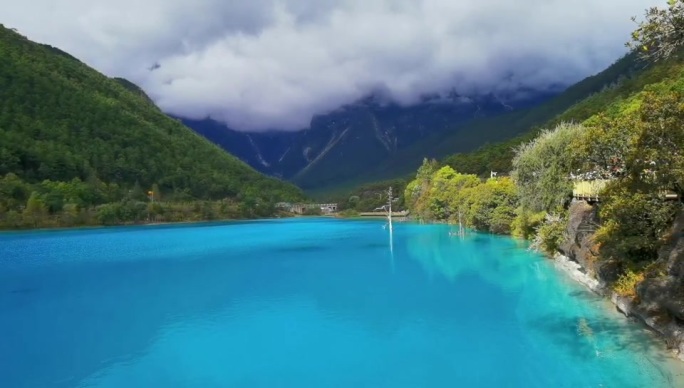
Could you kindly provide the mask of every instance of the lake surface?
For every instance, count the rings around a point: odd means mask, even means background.
[[[681,368],[644,329],[617,314],[610,305],[581,288],[555,269],[552,262],[526,251],[522,244],[506,237],[472,234],[463,239],[449,236],[448,225],[395,224],[392,242],[383,222],[298,219],[237,223],[0,233],[0,387],[15,387],[553,387],[682,387],[684,382]]]

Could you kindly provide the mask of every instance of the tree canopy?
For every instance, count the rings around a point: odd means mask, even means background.
[[[665,9],[657,7],[652,7],[647,10],[645,14],[645,20],[638,23],[637,29],[633,32],[631,41],[627,43],[627,46],[638,51],[643,58],[653,61],[666,59],[677,53],[681,49],[684,44],[684,0],[668,0],[668,7]],[[637,21],[636,16],[632,21]]]

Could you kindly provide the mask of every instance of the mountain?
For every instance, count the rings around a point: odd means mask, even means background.
[[[326,114],[314,117],[309,128],[296,132],[273,131],[262,133],[248,133],[235,131],[220,123],[210,120],[182,120],[185,124],[262,172],[291,181],[309,192],[316,193],[334,191],[369,182],[399,177],[414,171],[424,158],[442,158],[455,153],[467,153],[489,144],[497,144],[516,137],[545,124],[576,104],[593,95],[626,83],[642,70],[632,54],[617,61],[606,70],[583,80],[559,93],[536,94],[531,91],[525,91],[532,97],[512,103],[505,103],[511,98],[491,95],[469,98],[455,94],[446,99],[435,100],[427,99],[418,105],[406,107],[381,104],[371,98]],[[490,166],[500,170],[503,166],[494,163]]]
[[[399,157],[403,152],[441,133],[458,131],[459,127],[477,118],[501,115],[513,110],[525,109],[549,98],[550,93],[533,93],[531,98],[518,100],[492,95],[470,98],[453,94],[447,99],[426,98],[419,104],[407,107],[382,103],[371,97],[329,113],[313,117],[309,128],[295,132],[272,131],[263,133],[248,133],[235,131],[213,120],[181,120],[188,126],[262,172],[289,180],[308,190],[344,185],[376,170],[380,166]],[[396,175],[398,171],[390,169],[383,175],[388,176]],[[425,152],[430,153],[430,149],[424,148]]]
[[[224,213],[215,216],[224,217],[228,208],[235,210],[232,215],[250,215],[257,205],[263,204],[257,213],[266,214],[267,205],[282,200],[296,200],[304,196],[294,185],[261,174],[160,111],[138,87],[123,79],[109,79],[58,48],[32,42],[14,31],[0,26],[0,142],[0,222],[34,209],[47,219],[59,216],[65,209],[90,212],[97,218],[100,210],[116,210],[115,218],[131,219],[124,214],[132,208],[103,205],[149,201],[146,191],[156,188],[151,197],[159,206],[175,203],[191,204],[198,201],[222,201]],[[196,208],[192,207],[187,213],[199,213],[203,205]]]

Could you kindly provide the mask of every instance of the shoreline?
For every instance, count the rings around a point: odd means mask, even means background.
[[[560,253],[556,253],[553,257],[546,256],[554,262],[554,266],[560,270],[574,281],[582,285],[587,289],[605,300],[614,306],[617,311],[624,317],[628,319],[632,319],[652,333],[657,340],[663,345],[663,352],[669,355],[675,360],[679,361],[680,366],[684,367],[684,348],[684,341],[678,344],[672,344],[673,341],[678,341],[680,337],[684,334],[681,327],[675,323],[671,322],[664,324],[653,318],[647,315],[647,312],[637,308],[630,299],[619,295],[615,292],[606,288],[599,280],[587,274],[579,263]]]
[[[633,320],[653,334],[655,339],[662,344],[662,351],[673,359],[678,364],[678,368],[684,368],[684,326],[675,322],[661,322],[648,314],[648,312],[636,306],[630,298],[621,296],[609,289],[597,278],[589,274],[581,264],[566,256],[561,252],[557,251],[555,255],[542,255],[553,262],[553,265],[564,273],[567,277],[576,282],[612,305],[626,319]],[[425,222],[436,225],[451,224],[447,222],[434,222]],[[517,240],[521,240],[511,235],[500,235]],[[491,234],[486,232],[474,231],[478,233]]]
[[[4,229],[0,229],[0,234],[7,233],[35,232],[58,231],[65,231],[91,229],[105,229],[129,227],[146,227],[163,226],[212,224],[236,222],[250,222],[302,218],[319,218],[327,216],[315,216],[289,215],[288,216],[256,218],[232,218],[209,220],[175,221],[159,222],[141,222],[125,223],[106,225],[86,225],[64,226],[52,226],[32,228]]]

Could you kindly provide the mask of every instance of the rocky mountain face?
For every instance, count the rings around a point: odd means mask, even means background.
[[[386,178],[407,173],[415,167],[412,163],[403,163],[409,166],[406,170],[392,166],[392,159],[407,159],[407,149],[418,164],[423,157],[440,157],[427,144],[427,140],[451,131],[458,131],[460,126],[479,118],[492,117],[534,105],[550,97],[551,93],[537,93],[529,98],[508,103],[501,97],[489,95],[476,98],[466,98],[454,95],[447,99],[426,99],[420,104],[409,107],[381,103],[371,98],[313,118],[309,128],[294,132],[273,131],[256,133],[239,132],[213,120],[182,120],[186,125],[262,172],[291,181],[305,189],[312,189],[341,184],[348,182],[359,183],[361,177]],[[481,145],[488,141],[485,135],[480,133]],[[426,143],[426,147],[420,147],[420,143]]]
[[[566,243],[561,248],[561,253],[564,257],[577,264],[577,273],[573,276],[600,294],[609,297],[619,310],[628,316],[638,319],[662,336],[669,347],[684,361],[684,211],[680,212],[671,229],[667,243],[660,250],[658,259],[654,266],[657,270],[651,272],[636,288],[636,296],[632,298],[619,295],[605,285],[615,281],[622,271],[620,260],[597,260],[597,248],[593,241],[593,234],[600,222],[597,205],[590,205],[582,201],[571,204]]]

